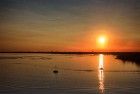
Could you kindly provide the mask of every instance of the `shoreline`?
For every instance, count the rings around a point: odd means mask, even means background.
[[[134,62],[135,63],[140,64],[140,52],[0,52],[1,53],[26,53],[33,54],[31,53],[45,54],[69,54],[73,55],[71,54],[76,55],[91,55],[89,54],[93,55],[91,54],[95,55],[99,54],[110,55],[114,55],[117,57],[115,58],[121,60],[125,62],[126,61]]]
[[[0,52],[1,53],[38,53],[51,54],[110,54],[115,55],[124,54],[122,55],[131,54],[140,54],[140,52],[55,52],[51,51],[53,52]]]

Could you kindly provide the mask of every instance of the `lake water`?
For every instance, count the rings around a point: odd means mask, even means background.
[[[105,55],[101,54],[95,55],[81,55],[49,54],[17,53],[1,53],[0,56],[0,94],[140,94],[140,66],[134,63],[128,62],[124,62],[115,58],[115,56],[111,55]],[[53,73],[54,69],[58,71],[58,73]]]

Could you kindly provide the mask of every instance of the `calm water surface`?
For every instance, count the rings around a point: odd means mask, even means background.
[[[125,62],[114,58],[116,57],[112,55],[105,55],[101,54],[97,55],[71,55],[39,54],[34,54],[28,53],[30,54],[20,53],[16,54],[12,53],[8,54],[2,54],[1,52],[0,57],[0,94],[140,94],[140,66],[134,63],[128,62],[123,63]],[[54,70],[58,70],[58,73],[53,73]]]

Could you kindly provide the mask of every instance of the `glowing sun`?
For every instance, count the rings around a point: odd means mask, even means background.
[[[98,42],[100,45],[104,45],[106,42],[106,37],[104,36],[99,36],[98,41]]]

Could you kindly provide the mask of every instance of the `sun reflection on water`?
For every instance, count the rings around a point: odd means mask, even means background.
[[[99,86],[99,90],[100,94],[104,94],[104,59],[103,54],[100,54],[99,57],[99,67],[98,72]]]

